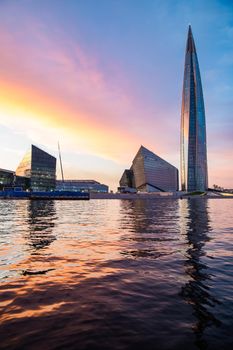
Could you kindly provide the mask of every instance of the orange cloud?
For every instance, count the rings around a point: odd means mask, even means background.
[[[0,88],[3,92],[0,97],[0,110],[1,122],[6,125],[11,126],[17,125],[24,130],[29,132],[33,125],[39,126],[42,128],[47,128],[51,134],[56,133],[56,140],[60,137],[73,138],[73,143],[80,147],[80,150],[95,153],[99,155],[111,158],[116,158],[120,156],[120,152],[124,157],[124,149],[132,149],[132,145],[138,142],[131,137],[129,140],[128,134],[121,130],[115,130],[106,125],[99,123],[91,118],[91,116],[74,110],[60,101],[45,96],[41,96],[35,91],[31,91],[24,87],[19,87],[10,85],[6,82],[0,82]],[[39,134],[40,129],[37,129]],[[43,135],[41,137],[43,141]]]
[[[31,124],[35,124],[49,128],[51,136],[57,128],[57,134],[62,135],[72,141],[72,147],[76,147],[80,150],[111,158],[121,162],[130,162],[134,154],[141,143],[152,149],[156,146],[155,152],[161,153],[168,146],[160,141],[164,139],[163,134],[159,132],[160,124],[156,125],[156,137],[150,128],[145,128],[145,119],[147,112],[133,96],[133,88],[127,80],[125,75],[115,63],[109,65],[107,71],[94,55],[86,52],[75,42],[63,37],[62,33],[58,30],[47,33],[45,27],[33,23],[30,27],[27,22],[28,29],[27,42],[18,34],[7,31],[4,27],[0,33],[0,39],[3,49],[3,54],[0,58],[0,67],[2,67],[2,78],[0,87],[4,93],[1,98],[1,110],[14,121],[20,118],[20,125],[26,124],[30,133]]]

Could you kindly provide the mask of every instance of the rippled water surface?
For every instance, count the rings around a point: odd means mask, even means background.
[[[202,199],[186,200],[159,199],[153,200],[142,200],[38,201],[14,201],[0,200],[0,349],[189,349],[233,349],[233,199]]]

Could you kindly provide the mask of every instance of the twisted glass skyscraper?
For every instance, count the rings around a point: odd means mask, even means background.
[[[198,60],[195,45],[192,33],[191,26],[189,26],[185,58],[184,78],[183,87],[181,121],[181,186],[183,191],[205,191],[208,187],[207,159],[206,136],[206,128],[204,102]]]

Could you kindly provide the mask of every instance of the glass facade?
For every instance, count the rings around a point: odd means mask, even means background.
[[[94,180],[67,180],[61,181],[63,180],[57,180],[56,183],[56,190],[62,191],[63,190],[68,191],[72,191],[91,192],[108,192],[109,189],[107,185],[102,184]]]
[[[46,152],[33,145],[32,145],[30,150],[26,154],[16,170],[16,175],[30,178],[30,189],[33,191],[47,191],[54,190],[56,186],[56,158],[52,156]]]
[[[13,186],[14,176],[14,172],[9,170],[1,169],[0,170],[0,190],[2,190],[7,187],[11,187]]]
[[[22,188],[20,189],[26,190],[30,188],[30,179],[27,177],[20,176],[16,176],[14,171],[7,170],[3,169],[0,169],[0,190],[3,190],[7,188]]]
[[[23,190],[29,190],[30,188],[30,178],[28,177],[20,176],[16,176],[15,174],[14,181],[14,187],[21,188]]]
[[[133,161],[129,174],[129,170],[125,170],[120,181],[120,186],[124,186],[133,187],[142,192],[155,192],[166,191],[164,192],[177,191],[178,189],[178,169],[147,149],[145,147],[141,146]]]
[[[120,180],[120,182],[119,182],[121,187],[128,187],[132,188],[135,187],[134,184],[133,171],[129,169],[126,169],[123,174]]]
[[[201,79],[197,55],[191,28],[189,25],[187,44],[186,49],[183,87],[182,101],[181,122],[181,189],[184,191],[205,191],[208,187],[207,158],[206,133],[205,111]]]

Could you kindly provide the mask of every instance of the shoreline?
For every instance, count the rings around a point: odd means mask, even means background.
[[[0,200],[31,200],[35,201],[40,200],[59,200],[57,201],[64,200],[95,200],[155,200],[172,199],[176,200],[177,199],[184,200],[195,199],[199,198],[204,200],[205,199],[233,199],[233,194],[224,196],[225,195],[214,195],[210,194],[202,195],[188,195],[181,192],[173,193],[169,192],[149,193],[133,193],[135,194],[129,193],[97,193],[91,192],[88,197],[84,196],[47,196],[49,197],[43,196],[8,196],[0,196]]]
[[[97,199],[119,199],[126,200],[147,199],[151,200],[156,199],[182,199],[180,200],[187,199],[197,198],[206,199],[233,199],[233,193],[232,195],[224,196],[203,195],[186,195],[183,193],[178,193],[160,192],[158,193],[134,193],[136,194],[128,193],[90,193],[90,200]]]

